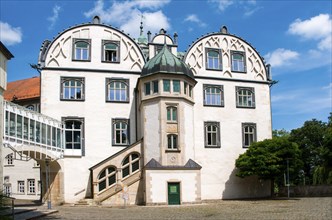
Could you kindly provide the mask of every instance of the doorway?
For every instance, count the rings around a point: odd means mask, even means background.
[[[171,183],[168,183],[168,204],[171,205],[179,205],[180,203],[180,183],[178,182],[173,183],[175,182]]]

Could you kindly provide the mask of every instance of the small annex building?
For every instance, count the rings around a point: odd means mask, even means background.
[[[114,27],[100,22],[100,18],[96,16],[91,23],[76,25],[63,31],[51,41],[46,40],[42,45],[39,56],[40,80],[40,112],[50,118],[62,123],[62,136],[57,137],[60,131],[51,128],[45,141],[60,143],[64,151],[58,159],[45,161],[40,159],[42,178],[44,184],[46,174],[45,167],[49,166],[50,180],[50,187],[43,191],[45,202],[50,196],[55,203],[74,203],[85,200],[99,204],[120,205],[125,201],[129,204],[176,204],[197,203],[207,200],[266,197],[270,195],[270,183],[253,177],[244,179],[236,177],[235,160],[254,142],[272,137],[270,89],[271,82],[270,69],[252,45],[243,39],[228,32],[226,27],[198,38],[184,53],[178,51],[178,35],[170,36],[162,28],[159,33],[152,37],[149,31],[145,37],[142,24],[140,37],[136,40]]]

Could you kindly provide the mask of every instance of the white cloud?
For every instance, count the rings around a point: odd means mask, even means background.
[[[331,18],[329,14],[321,14],[306,20],[302,21],[301,19],[296,19],[294,22],[290,24],[288,31],[288,33],[299,36],[306,40],[317,40],[319,41],[317,47],[321,50],[331,50],[332,46],[331,42],[332,28],[332,22]]]
[[[235,0],[210,0],[207,2],[217,5],[218,8],[220,12],[223,12],[228,8],[233,5],[236,5],[241,6],[242,9],[243,7],[245,12],[242,14],[246,17],[250,16],[263,7],[256,7],[256,0],[245,0],[241,1]]]
[[[4,43],[6,45],[12,45],[16,44],[21,43],[22,39],[22,32],[20,27],[13,27],[7,23],[0,21],[0,41]]]
[[[196,23],[201,27],[205,27],[206,25],[206,23],[205,23],[199,19],[197,15],[195,14],[191,14],[187,16],[184,20],[186,22],[191,22]]]
[[[51,22],[51,23],[48,29],[51,30],[52,30],[57,21],[59,17],[59,12],[61,11],[61,7],[57,5],[56,4],[53,8],[53,15],[47,18],[47,20]]]
[[[298,52],[282,48],[279,48],[274,51],[269,53],[264,56],[267,61],[267,63],[271,64],[272,67],[279,67],[287,65],[290,65],[292,61],[297,59],[299,57],[299,53]]]
[[[236,2],[233,0],[209,0],[208,2],[214,3],[218,5],[218,9],[222,12],[226,10],[226,8],[227,8]]]
[[[144,1],[140,0],[130,1],[113,1],[111,5],[107,8],[104,4],[104,0],[98,0],[95,4],[94,8],[84,13],[85,16],[91,18],[96,15],[100,16],[102,22],[108,23],[113,26],[117,26],[126,33],[128,33],[133,37],[139,37],[139,28],[142,14],[144,18],[144,30],[149,31],[153,33],[158,32],[162,28],[168,30],[171,28],[168,17],[159,9],[161,8],[170,2],[170,0],[156,1]]]

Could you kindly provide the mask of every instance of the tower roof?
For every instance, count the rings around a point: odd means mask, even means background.
[[[159,73],[164,73],[184,75],[194,79],[194,77],[193,73],[187,65],[170,52],[165,44],[161,51],[155,56],[147,62],[144,66],[142,70],[141,76],[145,76],[154,74]]]

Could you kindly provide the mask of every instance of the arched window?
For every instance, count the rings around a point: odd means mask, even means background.
[[[219,49],[207,49],[206,57],[206,61],[207,69],[214,69],[221,70],[221,50]]]
[[[110,187],[116,183],[116,168],[114,167],[108,167],[101,171],[98,177],[98,191],[101,191],[105,189]]]
[[[128,145],[129,143],[129,120],[125,119],[113,119],[113,145]]]
[[[173,106],[168,106],[167,109],[167,122],[177,122],[177,107]]]
[[[246,107],[253,108],[255,107],[255,103],[254,88],[248,87],[236,87],[236,95],[237,99],[236,101],[237,107]]]
[[[107,101],[114,102],[129,102],[129,80],[125,79],[107,79]]]
[[[220,126],[219,122],[205,122],[205,147],[220,147]]]
[[[132,174],[138,170],[139,170],[140,166],[139,161],[139,154],[137,153],[133,153],[129,155],[123,160],[122,167],[122,178],[124,178]]]
[[[65,119],[64,123],[65,125],[65,145],[66,149],[82,149],[82,148],[83,142],[82,144],[83,136],[83,124],[82,119],[74,120],[76,119],[71,119],[67,118],[69,119]]]
[[[174,150],[178,149],[178,136],[175,134],[168,134],[167,137],[167,148],[170,150]]]
[[[250,146],[253,142],[256,142],[256,124],[252,123],[243,123],[242,126],[243,143],[243,147],[246,148]]]
[[[231,52],[232,62],[232,71],[239,72],[244,72],[246,71],[245,60],[245,56],[244,52],[234,51]]]
[[[117,42],[103,41],[104,61],[109,62],[119,62],[119,47]]]
[[[65,77],[61,77],[61,99],[64,100],[84,100],[84,78],[77,78]]]
[[[223,93],[223,86],[219,85],[203,85],[204,93],[204,105],[215,106],[224,106]]]
[[[90,41],[92,40],[86,39],[74,39],[74,60],[90,61]]]

